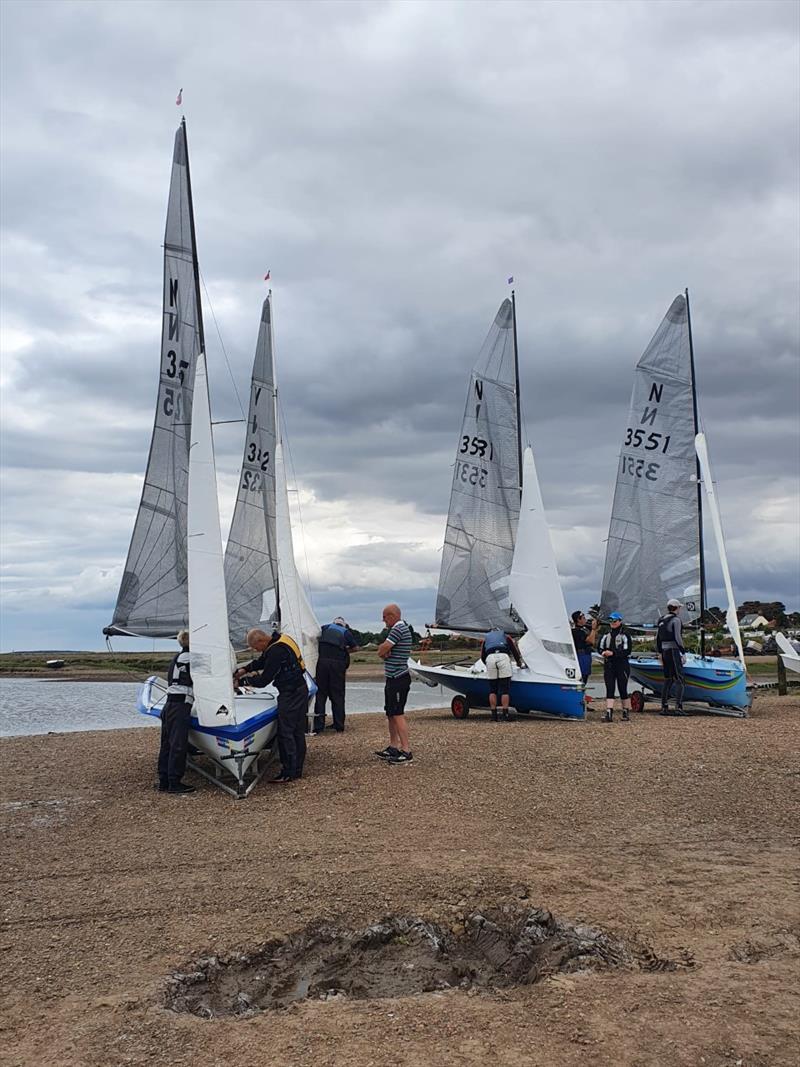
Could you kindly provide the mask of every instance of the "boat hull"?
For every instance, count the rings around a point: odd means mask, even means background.
[[[735,712],[745,716],[752,703],[752,690],[748,689],[745,671],[738,662],[718,657],[703,657],[693,654],[686,654],[684,669],[685,683],[684,702],[706,703],[712,710]],[[665,682],[661,661],[656,657],[637,657],[630,660],[631,678],[661,698]]]
[[[257,765],[262,754],[270,756],[277,734],[277,694],[270,686],[252,693],[240,693],[236,695],[234,705],[236,724],[209,728],[201,725],[195,715],[190,718],[189,743],[209,758],[214,768],[213,775],[190,759],[191,767],[225,790],[239,797],[246,796],[258,780]],[[159,719],[166,696],[164,680],[151,676],[140,688],[136,706],[141,713]]]
[[[519,712],[530,713],[550,718],[584,720],[585,716],[584,690],[582,685],[571,685],[541,680],[524,668],[515,672],[510,683],[510,706]],[[454,665],[427,666],[413,661],[409,664],[412,674],[429,684],[442,686],[464,696],[471,707],[489,708],[489,681],[485,673],[472,673],[471,668]]]

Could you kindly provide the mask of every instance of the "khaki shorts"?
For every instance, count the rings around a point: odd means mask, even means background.
[[[511,658],[507,653],[501,652],[487,654],[486,663],[486,668],[488,679],[496,679],[511,678],[512,672]]]

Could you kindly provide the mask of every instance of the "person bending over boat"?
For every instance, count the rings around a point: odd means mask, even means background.
[[[589,626],[586,614],[580,611],[574,611],[571,616],[573,625],[571,633],[581,672],[581,681],[585,685],[591,675],[592,659],[592,652],[597,639],[599,624],[597,619],[593,617]]]
[[[333,726],[338,733],[345,729],[345,704],[346,672],[350,664],[350,652],[359,647],[351,629],[340,615],[331,623],[322,626],[318,647],[318,660],[314,678],[318,688],[315,701],[314,732],[318,734],[324,732],[327,700],[330,699],[333,719]]]
[[[190,794],[196,791],[195,787],[181,782],[186,768],[189,729],[193,691],[190,669],[189,632],[183,629],[176,637],[181,649],[174,657],[168,672],[168,684],[166,700],[161,713],[161,741],[158,762],[158,790],[172,794]]]
[[[281,770],[273,782],[282,784],[301,778],[306,752],[305,730],[309,696],[302,653],[292,638],[275,630],[271,635],[260,629],[251,629],[246,636],[247,646],[260,655],[234,672],[234,683],[262,688],[273,683],[278,692],[278,708],[277,731]]]
[[[604,666],[604,679],[606,687],[607,708],[603,722],[612,723],[615,699],[615,689],[617,689],[622,702],[622,721],[629,721],[630,701],[627,690],[627,686],[630,670],[629,661],[632,645],[630,636],[623,626],[623,616],[617,612],[612,612],[609,617],[610,630],[601,637],[599,647]]]
[[[402,619],[401,610],[397,604],[389,604],[383,609],[382,618],[388,631],[386,639],[378,646],[377,653],[384,661],[385,683],[385,709],[389,732],[389,746],[374,754],[392,764],[408,764],[414,759],[409,744],[408,728],[404,713],[405,706],[412,679],[407,666],[412,644],[412,635],[409,627]]]
[[[682,706],[684,690],[684,673],[683,668],[685,649],[682,640],[682,622],[678,614],[682,605],[678,599],[670,599],[667,605],[668,613],[659,619],[656,640],[656,646],[663,666],[664,680],[661,702],[661,715],[685,716]],[[669,698],[674,684],[676,692],[676,706],[674,711],[669,711]]]
[[[503,721],[509,721],[510,685],[512,674],[511,656],[513,656],[518,666],[522,667],[522,661],[517,644],[512,636],[499,629],[494,629],[485,635],[481,648],[481,659],[485,663],[489,680],[489,702],[492,721],[498,722],[497,702],[500,695],[502,717]]]

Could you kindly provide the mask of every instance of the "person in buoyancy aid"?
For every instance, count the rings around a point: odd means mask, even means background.
[[[516,643],[510,635],[499,629],[488,631],[484,638],[481,647],[481,659],[485,663],[490,686],[489,701],[492,721],[498,722],[497,703],[499,694],[503,721],[509,721],[508,711],[510,702],[510,682],[512,675],[511,657],[513,656],[518,666],[522,666],[522,660]]]
[[[657,625],[656,646],[662,662],[664,677],[664,685],[661,698],[661,715],[685,716],[682,706],[685,684],[684,680],[683,659],[685,649],[682,640],[682,623],[678,613],[682,605],[678,599],[670,599],[667,605],[668,613],[660,618]],[[669,698],[674,684],[676,691],[676,706],[674,711],[669,711]]]
[[[622,721],[629,721],[630,701],[627,690],[627,686],[630,670],[629,661],[632,645],[630,636],[624,628],[622,614],[613,611],[609,616],[610,630],[600,638],[599,649],[604,665],[604,679],[606,687],[607,709],[603,721],[610,724],[613,720],[616,687],[622,701]]]
[[[172,794],[189,794],[196,791],[195,787],[181,782],[186,768],[189,729],[193,692],[190,669],[189,632],[183,629],[176,637],[182,649],[174,656],[168,672],[168,683],[166,700],[161,713],[161,740],[158,761],[158,790]]]
[[[350,652],[358,647],[355,637],[343,618],[339,616],[331,623],[322,626],[318,647],[318,659],[315,678],[318,689],[315,700],[314,719],[314,730],[316,734],[322,733],[325,727],[326,705],[330,698],[334,728],[338,732],[343,732],[345,725],[345,702],[346,672],[350,663]]]
[[[587,626],[587,617],[582,611],[574,611],[571,616],[573,625],[571,631],[573,641],[581,672],[581,681],[585,685],[591,675],[592,661],[592,651],[597,640],[599,624],[597,619],[592,616],[591,623]]]
[[[300,649],[291,637],[276,630],[270,635],[259,629],[251,629],[246,636],[247,646],[260,655],[234,672],[234,683],[251,685],[260,689],[273,683],[278,692],[278,704],[277,731],[281,770],[274,782],[285,783],[301,778],[306,752],[305,730],[309,698],[309,692],[305,676],[305,666]]]

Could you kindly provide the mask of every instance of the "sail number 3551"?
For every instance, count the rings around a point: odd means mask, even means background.
[[[637,459],[635,456],[621,455],[621,474],[626,474],[640,478],[643,477],[650,481],[656,481],[658,478],[658,472],[660,468],[660,464],[655,462],[648,462],[642,458]]]
[[[478,436],[463,435],[461,439],[461,445],[459,449],[459,454],[468,454],[482,458],[487,458],[487,449],[490,462],[493,458],[493,448],[492,443]]]
[[[645,438],[645,432],[641,429],[635,429],[627,428],[626,435],[624,443],[626,447],[644,447],[645,450],[655,450],[660,449],[665,454],[667,453],[671,435],[664,435],[658,432],[650,432]]]

